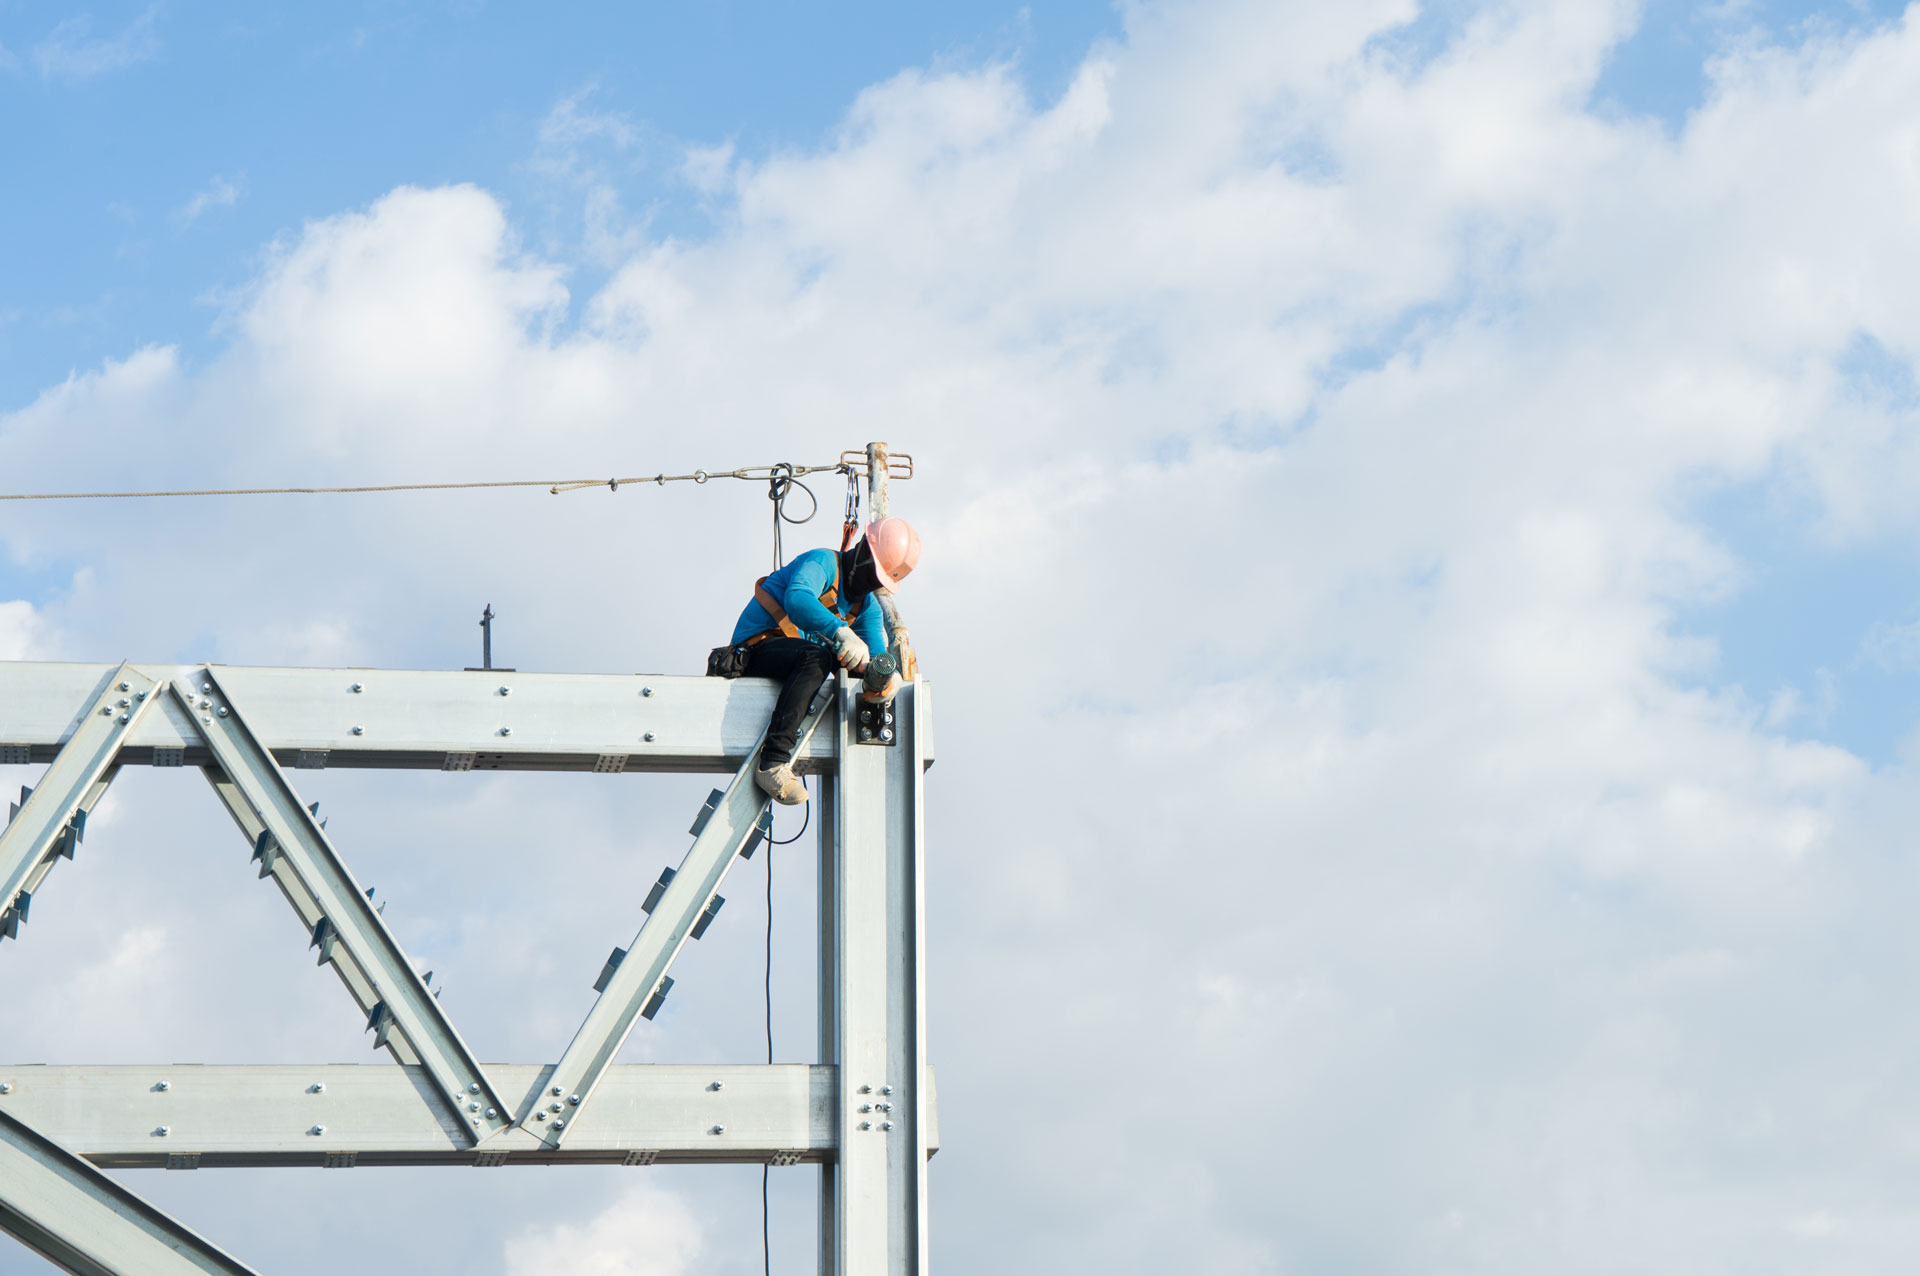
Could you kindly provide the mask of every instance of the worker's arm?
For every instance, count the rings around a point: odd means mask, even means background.
[[[862,608],[855,618],[852,627],[874,653],[885,652],[889,646],[884,624],[884,615],[876,593],[870,593],[864,601]]]
[[[834,584],[836,572],[835,554],[828,550],[812,550],[796,559],[781,602],[790,620],[802,630],[831,643],[834,633],[846,623],[820,603],[819,596]]]

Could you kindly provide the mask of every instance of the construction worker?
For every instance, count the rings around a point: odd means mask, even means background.
[[[758,582],[736,625],[731,647],[747,649],[745,676],[769,678],[782,684],[754,777],[760,788],[782,804],[805,803],[809,793],[790,765],[800,723],[813,696],[837,664],[853,673],[865,672],[872,652],[884,652],[888,644],[876,591],[893,592],[916,565],[921,551],[918,534],[904,519],[888,517],[868,525],[862,537],[842,553],[823,548],[806,552]],[[872,702],[893,698],[903,683],[897,672],[882,691],[865,693]]]

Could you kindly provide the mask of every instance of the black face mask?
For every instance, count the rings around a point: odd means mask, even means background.
[[[872,558],[870,547],[863,540],[843,557],[842,575],[845,583],[845,591],[849,598],[863,597],[879,587],[879,581]]]

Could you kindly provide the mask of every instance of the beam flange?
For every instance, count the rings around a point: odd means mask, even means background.
[[[0,1106],[0,1228],[56,1265],[79,1276],[254,1276],[251,1270]]]
[[[749,755],[715,808],[711,810],[674,875],[555,1068],[546,1102],[521,1115],[520,1128],[556,1147],[568,1141],[572,1133],[573,1101],[583,1110],[593,1102],[595,1088],[647,1006],[663,989],[668,969],[749,839],[758,837],[757,827],[771,801],[754,783],[755,755]],[[797,751],[809,740],[835,700],[832,679],[817,694],[799,728]],[[550,1111],[556,1101],[562,1101],[563,1112]],[[555,1117],[564,1123],[556,1130]]]
[[[277,856],[270,867],[306,921],[292,885],[311,903],[312,911],[329,926],[335,962],[343,951],[352,958],[375,1001],[368,1011],[384,1045],[402,1038],[409,1049],[396,1057],[417,1059],[443,1101],[476,1143],[510,1126],[511,1112],[413,967],[401,947],[274,760],[249,731],[244,708],[234,703],[210,668],[169,682],[173,704],[197,717],[197,731],[252,818],[235,815],[243,830],[256,821]],[[341,974],[358,998],[362,995],[344,969]]]
[[[98,1166],[153,1169],[186,1158],[201,1168],[248,1166],[316,1166],[350,1153],[356,1165],[474,1165],[482,1155],[492,1164],[813,1163],[831,1159],[835,1148],[833,1068],[801,1064],[762,1066],[615,1065],[603,1078],[592,1109],[581,1113],[565,1148],[495,1142],[477,1150],[455,1120],[431,1100],[435,1089],[422,1068],[385,1065],[243,1066],[177,1064],[168,1066],[0,1065],[0,1079],[10,1087],[0,1106]],[[551,1065],[488,1065],[487,1070],[506,1091],[527,1103],[550,1089]]]

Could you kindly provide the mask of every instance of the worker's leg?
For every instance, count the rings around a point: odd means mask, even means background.
[[[838,665],[832,650],[800,638],[773,638],[758,644],[751,650],[745,676],[769,678],[782,683],[758,768],[770,769],[791,761],[800,723],[813,696]]]

